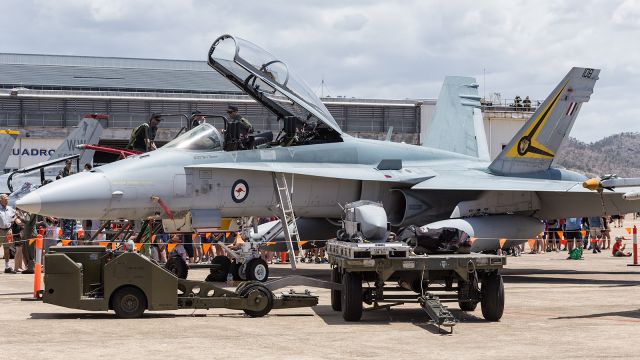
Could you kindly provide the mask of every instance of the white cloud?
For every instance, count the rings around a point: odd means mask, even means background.
[[[1,51],[16,52],[158,58],[204,59],[211,42],[219,35],[229,33],[248,39],[282,58],[317,90],[323,77],[332,95],[364,97],[413,98],[437,97],[441,81],[447,74],[476,76],[483,92],[501,92],[504,98],[528,95],[535,99],[543,99],[572,66],[601,67],[601,75],[590,103],[584,106],[572,134],[588,142],[608,134],[623,131],[640,131],[640,109],[636,95],[640,77],[640,49],[635,45],[640,37],[640,3],[636,1],[569,0],[565,1],[478,1],[464,0],[451,2],[411,0],[400,2],[326,0],[322,1],[248,0],[240,2],[194,0],[190,1],[168,0],[61,0],[55,1],[33,0],[3,4],[0,20],[7,31],[0,32]],[[486,68],[486,84],[482,79]]]

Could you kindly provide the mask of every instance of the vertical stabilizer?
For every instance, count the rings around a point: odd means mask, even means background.
[[[480,108],[480,97],[478,93],[478,85],[473,77],[447,76],[445,80],[438,98],[434,115],[426,135],[424,146],[435,148],[489,160],[488,149]]]
[[[4,170],[9,157],[11,155],[12,151],[16,138],[19,134],[19,131],[13,130],[0,130],[0,170]]]
[[[490,172],[501,175],[513,175],[531,173],[548,170],[563,141],[569,133],[583,103],[588,102],[599,74],[600,69],[582,68],[574,67],[556,87],[546,100],[541,104],[523,127],[497,157],[489,167]]]
[[[55,151],[55,152],[50,158],[50,160],[72,155],[76,154],[80,154],[79,163],[80,161],[81,166],[87,163],[92,163],[93,156],[95,151],[93,150],[78,149],[76,145],[85,144],[89,144],[96,145],[99,141],[103,128],[97,118],[88,117],[84,117],[78,125]]]

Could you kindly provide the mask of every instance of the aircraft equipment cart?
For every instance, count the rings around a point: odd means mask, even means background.
[[[318,298],[305,291],[304,295],[292,291],[275,297],[271,287],[259,282],[242,282],[234,291],[210,282],[180,279],[170,272],[142,255],[132,252],[115,252],[100,246],[78,246],[76,247],[52,247],[49,254],[45,256],[46,269],[42,294],[43,302],[75,309],[94,311],[114,310],[117,316],[124,318],[139,318],[145,310],[207,309],[214,308],[222,308],[242,310],[251,317],[262,317],[274,309],[317,306]]]
[[[331,277],[332,282],[341,284],[340,290],[331,289],[331,305],[333,310],[342,312],[343,318],[347,321],[360,321],[364,310],[388,309],[392,306],[401,305],[405,303],[418,303],[436,325],[452,328],[458,322],[442,302],[458,302],[462,311],[474,311],[480,302],[483,316],[487,321],[498,321],[502,316],[504,308],[504,290],[502,278],[498,271],[506,264],[506,256],[471,253],[455,253],[415,254],[412,247],[405,242],[397,241],[367,241],[365,233],[376,227],[369,222],[377,210],[382,218],[386,220],[386,215],[380,205],[362,201],[346,205],[342,233],[339,231],[337,239],[327,241],[327,255],[332,268]],[[372,305],[365,309],[362,303]],[[361,209],[368,208],[368,214]],[[363,218],[360,213],[368,215]]]

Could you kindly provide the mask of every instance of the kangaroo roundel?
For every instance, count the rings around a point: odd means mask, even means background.
[[[239,203],[243,202],[248,196],[249,191],[249,187],[247,182],[243,179],[239,179],[234,182],[234,183],[231,189],[231,195],[234,202]]]

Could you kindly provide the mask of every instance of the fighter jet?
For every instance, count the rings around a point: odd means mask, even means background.
[[[103,131],[103,128],[99,121],[104,115],[87,114],[78,125],[67,137],[49,158],[49,159],[42,164],[73,155],[80,154],[79,161],[80,164],[92,163],[94,152],[93,150],[76,149],[76,146],[82,144],[97,144]],[[12,181],[13,190],[20,189],[26,182],[37,186],[41,183],[40,174],[36,171],[20,176],[16,176]],[[0,193],[12,193],[8,186],[9,174],[0,175]],[[45,168],[45,176],[54,179],[62,165]],[[0,154],[2,153],[0,147]]]
[[[67,177],[32,192],[17,202],[17,206],[30,212],[65,218],[138,219],[159,216],[176,231],[217,225],[222,217],[271,216],[287,205],[281,195],[284,188],[297,217],[340,219],[344,204],[363,199],[382,202],[393,227],[414,225],[435,236],[444,229],[462,232],[471,237],[475,251],[496,247],[498,238],[519,241],[533,238],[544,230],[541,219],[602,215],[603,209],[622,213],[640,210],[638,203],[625,201],[617,190],[594,192],[582,187],[583,175],[551,166],[558,149],[570,131],[583,104],[589,100],[600,71],[592,68],[572,68],[493,162],[489,161],[482,125],[478,119],[480,103],[475,80],[468,78],[449,78],[438,102],[450,102],[431,123],[424,146],[354,138],[343,131],[319,98],[285,63],[253,43],[225,34],[213,42],[208,55],[209,65],[272,112],[282,124],[282,129],[273,142],[259,145],[233,121],[229,120],[222,131],[209,124],[203,124],[180,136],[160,149],[105,165],[90,172]]]

